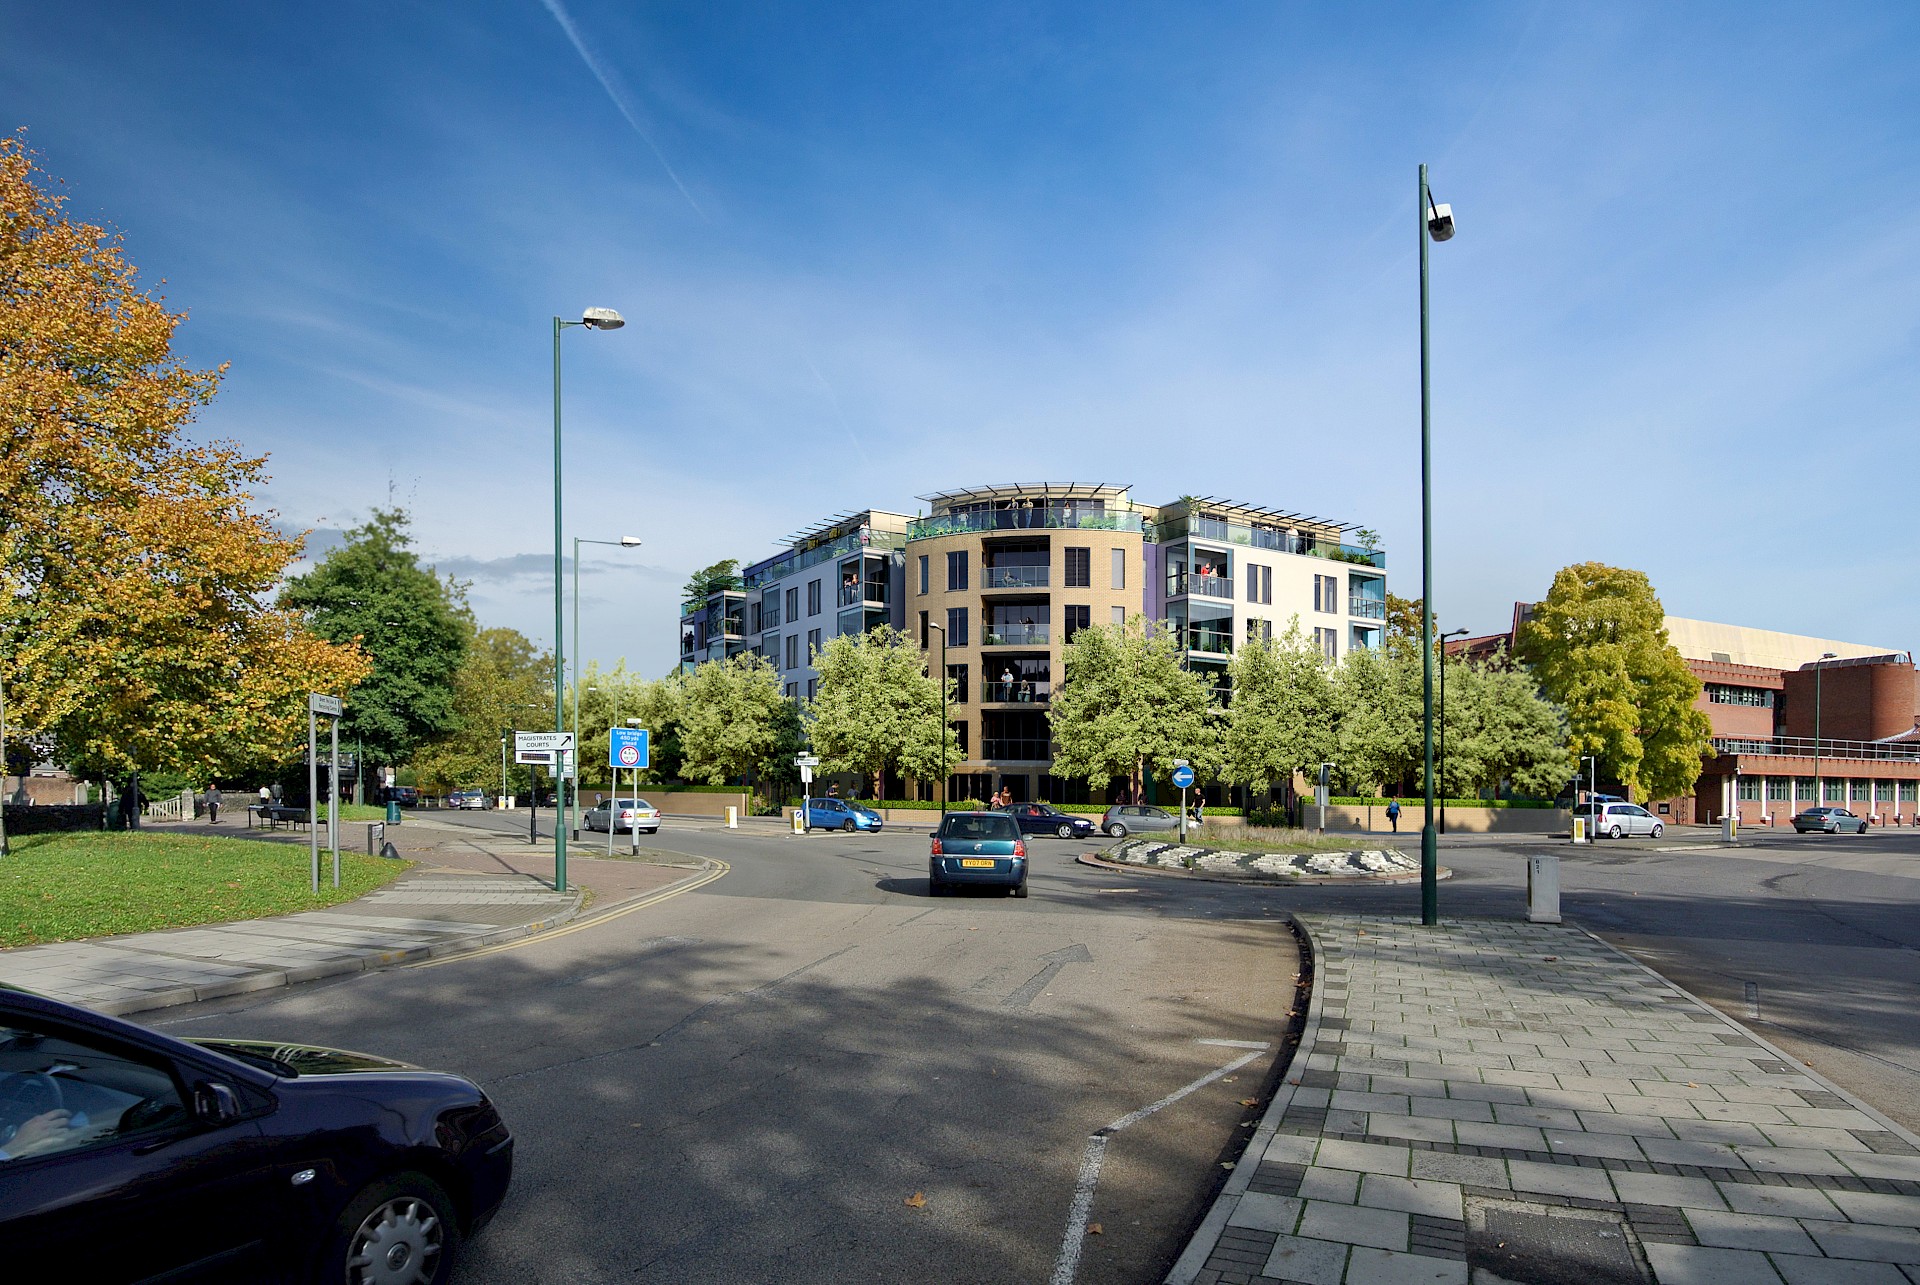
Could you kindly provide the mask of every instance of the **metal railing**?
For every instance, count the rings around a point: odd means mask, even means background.
[[[141,808],[142,819],[158,821],[182,821],[194,817],[194,797],[191,792],[183,792],[172,798],[147,802]]]
[[[1232,635],[1224,632],[1195,630],[1189,629],[1188,651],[1209,654],[1226,655],[1232,652]]]
[[[1363,597],[1350,597],[1348,615],[1356,617],[1385,620],[1385,601]]]
[[[951,513],[911,520],[907,537],[910,541],[956,534],[1004,530],[1043,529],[1073,529],[1145,532],[1145,525],[1139,513],[1090,510],[1073,505],[1060,504],[962,513]]]
[[[1303,532],[1201,518],[1175,518],[1157,525],[1157,542],[1165,543],[1185,538],[1192,538],[1354,563],[1384,569],[1387,560],[1384,551],[1345,544]]]
[[[1049,586],[1050,568],[1046,566],[990,566],[984,568],[980,587],[984,590],[1045,588]]]
[[[1234,594],[1234,582],[1232,578],[1205,574],[1175,573],[1169,577],[1168,597],[1174,597],[1191,595],[1231,600]]]
[[[1043,761],[1052,758],[1051,741],[1045,738],[985,738],[982,742],[982,757],[987,760],[1016,761]]]
[[[819,563],[861,551],[878,553],[904,547],[904,538],[898,532],[873,530],[868,532],[864,542],[859,531],[849,532],[828,543],[774,560],[755,564],[742,573],[745,589],[758,589]]]
[[[986,630],[982,644],[991,647],[1004,646],[1043,645],[1048,643],[1050,638],[1050,627],[1046,625],[1006,626]]]
[[[1823,737],[1817,740],[1819,758],[1825,759],[1865,761],[1920,762],[1920,742],[1894,742],[1837,740]],[[1778,737],[1767,739],[1749,739],[1716,737],[1712,739],[1713,750],[1721,754],[1813,759],[1817,739],[1808,737]]]
[[[879,605],[886,605],[888,601],[888,585],[880,582],[866,582],[850,585],[844,583],[839,587],[837,606],[842,608],[866,604]]]
[[[1012,682],[996,681],[983,683],[982,699],[986,702],[1046,703],[1050,701],[1051,683],[1045,680],[1017,680]]]

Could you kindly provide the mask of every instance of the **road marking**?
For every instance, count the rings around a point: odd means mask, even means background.
[[[1067,964],[1092,962],[1093,956],[1084,944],[1076,944],[1050,953],[1041,957],[1047,964],[1027,982],[1002,1001],[1003,1006],[1021,1007],[1028,1006]]]
[[[1759,991],[1758,982],[1748,981],[1744,985],[1744,998],[1746,1003],[1748,1020],[1756,1020],[1760,1019]]]
[[[1244,1049],[1264,1050],[1268,1046],[1266,1042],[1208,1038],[1202,1038],[1194,1041],[1199,1044],[1220,1047]]]
[[[702,887],[725,876],[731,869],[730,863],[709,857],[712,869],[660,891],[554,930],[460,954],[403,965],[407,969],[431,968],[518,949],[593,928]]]
[[[1086,1228],[1108,1141],[1111,1136],[1254,1061],[1266,1051],[1267,1044],[1247,1041],[1203,1040],[1197,1042],[1232,1047],[1249,1047],[1253,1050],[1147,1106],[1121,1117],[1089,1137],[1077,1176],[1074,1196],[1060,1250],[1050,1281],[1052,1285],[1073,1285],[1086,1235]]]

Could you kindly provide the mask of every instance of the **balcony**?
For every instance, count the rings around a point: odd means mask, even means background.
[[[1385,620],[1385,601],[1363,597],[1350,597],[1348,613],[1350,616],[1370,619]]]
[[[1045,738],[985,738],[982,742],[982,752],[984,760],[1001,761],[1041,762],[1051,759],[1051,741]]]
[[[1234,582],[1232,578],[1212,575],[1177,573],[1169,577],[1168,597],[1175,597],[1192,595],[1232,601],[1234,594]]]
[[[984,590],[1001,590],[1047,588],[1050,581],[1050,568],[1046,566],[990,566],[984,568],[980,587]]]
[[[1297,532],[1270,527],[1228,522],[1210,518],[1175,518],[1158,525],[1156,536],[1161,544],[1189,537],[1287,553],[1316,557],[1386,569],[1385,551],[1344,544],[1306,532]]]
[[[1046,703],[1050,701],[1051,685],[1049,681],[1018,680],[1013,682],[995,681],[982,684],[982,701],[990,703],[996,702],[1011,703]]]
[[[1227,656],[1232,652],[1232,635],[1225,631],[1190,628],[1188,632],[1188,651],[1205,655]]]
[[[1040,529],[1100,530],[1145,533],[1146,528],[1139,513],[1092,510],[1074,505],[1059,504],[1047,506],[947,514],[915,519],[909,523],[908,541],[977,532]]]
[[[983,645],[989,647],[1012,646],[1048,645],[1050,638],[1050,626],[1043,624],[1002,626],[988,629],[984,634]]]
[[[858,552],[877,553],[904,547],[904,538],[895,531],[869,530],[863,539],[860,531],[847,532],[830,542],[751,566],[742,573],[745,589],[758,589],[825,561],[835,559]]]
[[[864,605],[885,606],[889,601],[889,587],[887,583],[870,581],[862,584],[843,584],[839,587],[837,605],[841,608]]]
[[[1716,754],[1813,759],[1817,749],[1821,760],[1920,762],[1920,742],[1851,741],[1824,738],[1784,737],[1765,739],[1749,739],[1714,737],[1711,743]]]

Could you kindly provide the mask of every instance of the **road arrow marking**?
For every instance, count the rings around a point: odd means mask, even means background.
[[[1034,998],[1039,995],[1069,963],[1091,963],[1094,957],[1084,944],[1077,943],[1041,957],[1047,963],[1037,974],[1003,1001],[1003,1006],[1020,1007],[1029,1006]]]

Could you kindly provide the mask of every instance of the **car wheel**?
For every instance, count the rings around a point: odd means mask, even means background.
[[[1064,839],[1071,839],[1073,836],[1073,827],[1068,823],[1062,823],[1057,828],[1056,833],[1059,838]]]
[[[1650,837],[1657,839],[1662,837],[1664,828],[1663,825],[1656,823],[1650,831]]]
[[[1108,835],[1116,839],[1123,838],[1127,835],[1128,831],[1125,825],[1119,822],[1113,822],[1107,826],[1106,831]]]
[[[1011,890],[1011,895],[1017,898],[1024,899],[1028,897],[1028,884],[1024,879],[1015,888]]]
[[[942,897],[945,893],[945,888],[943,883],[939,880],[930,876],[928,882],[928,893],[930,897]]]
[[[856,823],[851,819],[847,819],[842,823],[841,828],[843,832],[851,833],[856,830]]]
[[[1606,830],[1607,837],[1615,839],[1622,837],[1622,828],[1618,824],[1614,824]]]
[[[439,1184],[419,1173],[405,1172],[369,1184],[348,1205],[336,1223],[319,1278],[324,1285],[369,1285],[373,1282],[392,1282],[396,1285],[442,1285],[451,1279],[461,1237],[453,1201]]]

